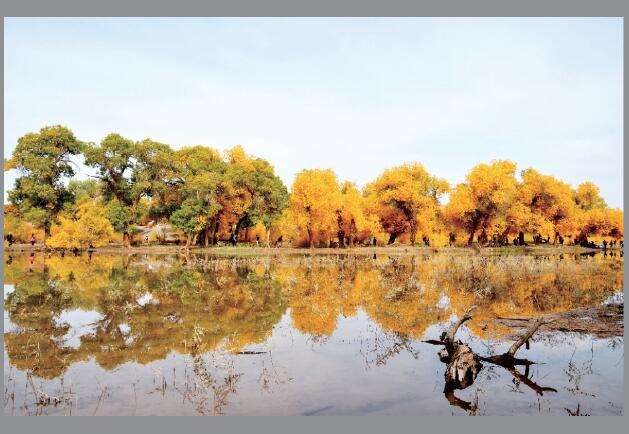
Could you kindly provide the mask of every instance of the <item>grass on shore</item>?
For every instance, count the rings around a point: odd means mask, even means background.
[[[180,245],[159,245],[155,244],[125,248],[121,245],[113,245],[93,249],[97,253],[110,253],[117,252],[140,253],[168,254],[177,253],[207,253],[215,255],[240,256],[264,256],[281,254],[286,255],[304,255],[308,254],[327,255],[412,255],[442,252],[457,254],[482,254],[486,255],[503,254],[520,254],[524,253],[546,255],[552,254],[597,252],[601,249],[586,248],[579,246],[553,245],[514,246],[476,248],[470,247],[432,247],[403,245],[385,246],[376,246],[345,248],[306,248],[284,247],[259,247],[248,244],[242,244],[235,246],[219,246],[203,247],[195,246],[188,249]],[[5,243],[4,250],[8,252],[20,252],[43,251],[50,250],[45,248],[43,244],[36,244],[32,246],[28,244],[15,244],[9,247]]]

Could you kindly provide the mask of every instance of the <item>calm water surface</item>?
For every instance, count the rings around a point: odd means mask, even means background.
[[[493,256],[441,253],[404,257],[328,256],[215,257],[207,255],[170,256],[144,255],[4,255],[4,415],[371,415],[515,415],[618,415],[623,413],[623,337],[599,339],[586,334],[540,332],[518,355],[536,362],[526,374],[534,385],[551,388],[540,394],[502,367],[486,364],[470,388],[455,391],[456,399],[447,399],[443,393],[445,366],[436,355],[440,348],[423,341],[436,338],[473,303],[478,306],[473,319],[456,334],[482,356],[506,351],[514,339],[513,332],[494,325],[492,318],[533,316],[622,300],[623,258],[617,255]],[[37,403],[47,395],[52,401]]]

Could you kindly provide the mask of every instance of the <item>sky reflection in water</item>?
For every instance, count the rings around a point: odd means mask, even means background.
[[[534,361],[528,376],[537,384],[558,390],[540,395],[499,366],[485,366],[472,386],[456,392],[457,399],[473,406],[451,405],[443,394],[445,365],[436,357],[439,348],[421,341],[435,338],[473,303],[478,306],[475,316],[456,336],[482,355],[504,352],[513,340],[510,331],[493,324],[493,317],[531,316],[600,304],[622,289],[623,259],[618,256],[545,256],[517,255],[481,257],[477,255],[440,253],[414,257],[314,256],[301,255],[254,258],[218,258],[207,255],[172,256],[132,255],[37,256],[32,264],[29,256],[5,256],[4,346],[5,414],[249,414],[253,415],[404,414],[621,414],[623,410],[623,337],[603,339],[572,333],[540,333],[520,355]],[[44,393],[62,399],[57,405],[36,405],[36,397]]]

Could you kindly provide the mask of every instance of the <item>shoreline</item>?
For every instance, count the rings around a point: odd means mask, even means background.
[[[288,255],[371,255],[375,254],[392,255],[410,255],[439,253],[492,255],[497,254],[537,254],[541,255],[558,254],[592,254],[606,251],[601,249],[576,246],[560,246],[544,245],[522,246],[487,247],[480,248],[463,246],[459,247],[392,246],[376,246],[344,248],[307,248],[285,247],[257,247],[249,245],[233,246],[192,247],[188,249],[178,245],[157,245],[137,246],[126,248],[120,245],[103,247],[78,251],[82,253],[88,252],[100,254],[115,253],[138,254],[212,254],[218,256],[265,256]],[[39,252],[60,253],[60,250],[46,248],[40,244],[33,246],[22,244],[17,244],[10,247],[4,246],[4,253],[22,253]],[[617,253],[623,250],[619,248],[608,248],[607,251]],[[73,252],[69,249],[65,252],[70,254]]]

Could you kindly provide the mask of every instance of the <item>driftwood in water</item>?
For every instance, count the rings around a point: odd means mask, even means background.
[[[515,354],[522,345],[526,344],[533,335],[542,325],[550,323],[550,321],[541,318],[537,318],[531,322],[526,332],[515,341],[506,353],[501,354],[488,357],[482,357],[482,360],[505,367],[512,367],[518,365],[522,365],[527,366],[534,363],[528,360],[515,358]]]
[[[623,336],[624,332],[624,304],[609,304],[594,307],[574,309],[569,311],[547,314],[545,318],[553,321],[545,329],[549,331],[587,333],[599,338],[606,338],[619,336]],[[515,329],[524,329],[533,319],[529,317],[519,317],[513,318],[499,317],[492,321],[500,325]]]
[[[444,348],[439,351],[439,357],[441,361],[447,364],[445,375],[445,386],[446,392],[456,389],[463,389],[471,385],[482,368],[482,364],[479,356],[475,354],[471,348],[467,345],[455,340],[455,335],[461,325],[472,318],[470,309],[446,332],[442,334],[441,338]]]
[[[444,394],[450,403],[472,412],[476,411],[476,406],[455,396],[454,391],[458,389],[464,389],[472,385],[483,366],[483,362],[501,366],[511,373],[515,379],[529,387],[540,395],[547,391],[557,392],[554,388],[540,386],[529,378],[529,366],[535,363],[526,359],[515,358],[516,353],[523,345],[528,344],[529,340],[542,325],[549,324],[549,320],[540,318],[533,320],[526,331],[512,345],[507,352],[499,355],[485,356],[478,355],[466,344],[455,339],[456,333],[462,324],[472,319],[473,306],[460,319],[441,335],[440,340],[429,340],[425,342],[445,347],[438,352],[441,361],[447,364],[445,372],[445,381]],[[525,366],[524,374],[520,373],[515,366]]]

